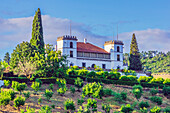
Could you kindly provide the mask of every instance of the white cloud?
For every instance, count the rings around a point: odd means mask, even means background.
[[[2,58],[2,53],[4,57],[5,52],[10,51],[12,52],[12,48],[13,50],[17,44],[22,42],[23,41],[29,41],[31,38],[32,25],[33,17],[26,17],[24,18],[4,19],[0,19],[0,50],[1,54],[0,58]],[[129,52],[130,42],[131,42],[132,34],[135,33],[136,35],[138,44],[140,51],[145,50],[153,50],[168,51],[170,47],[170,31],[166,31],[158,29],[148,29],[146,30],[140,31],[136,31],[119,34],[119,39],[123,41],[125,44],[124,49],[125,47],[125,52]],[[63,19],[59,18],[51,17],[47,15],[43,15],[42,17],[43,27],[44,39],[46,43],[55,44],[56,44],[56,40],[58,36],[67,35],[71,34],[70,33],[70,20],[68,19]],[[84,23],[71,22],[72,30],[72,35],[77,36],[79,40],[79,41],[83,41],[84,38],[87,38],[87,42],[88,41],[101,47],[103,47],[104,42],[112,39],[112,37],[98,35],[91,32],[89,26],[82,24]]]

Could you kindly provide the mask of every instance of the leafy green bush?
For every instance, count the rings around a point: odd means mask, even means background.
[[[143,87],[139,85],[135,85],[134,87],[133,85],[133,93],[137,100],[141,98],[140,97],[142,96],[143,91]]]
[[[31,84],[32,89],[34,89],[35,93],[36,95],[37,93],[40,88],[40,83],[38,82],[32,82],[32,86]]]
[[[36,82],[40,83],[40,88],[42,84],[42,81],[38,78],[36,78],[35,81]]]
[[[170,113],[170,107],[169,106],[167,107],[162,111],[165,113]]]
[[[4,96],[0,95],[0,106],[5,106],[9,104],[10,100],[11,100],[9,96],[6,96],[2,95]]]
[[[28,99],[30,96],[30,92],[25,92],[27,93],[23,93],[26,99]]]
[[[65,79],[57,78],[56,80],[56,84],[61,88],[66,86],[66,80]]]
[[[17,107],[19,111],[19,107],[25,104],[25,98],[21,96],[17,96],[16,100],[15,98],[14,101],[14,107]]]
[[[50,85],[49,83],[49,89],[52,90],[53,90],[54,86],[55,85],[51,83]]]
[[[100,72],[96,72],[97,77],[100,78],[107,78],[109,74],[107,71],[98,71]]]
[[[21,93],[24,89],[25,91],[26,86],[27,87],[26,83],[21,83],[14,81],[12,81],[12,88],[15,90],[20,92],[20,96],[21,94]]]
[[[148,111],[148,109],[144,107],[143,109],[141,108],[140,107],[140,112],[143,113],[147,113]]]
[[[116,93],[114,96],[114,100],[118,102],[122,102],[122,97],[120,93]]]
[[[38,113],[52,113],[52,112],[50,107],[46,105],[46,106],[41,107]]]
[[[60,94],[62,97],[63,93],[64,95],[67,90],[67,87],[61,87],[63,88],[59,88],[57,91],[59,95]]]
[[[170,79],[168,78],[164,80],[166,81],[163,82],[163,84],[168,85],[170,85]]]
[[[127,92],[121,92],[120,94],[123,100],[126,100],[127,98]]]
[[[119,72],[117,72],[111,71],[108,76],[107,79],[116,80],[118,80],[121,75]]]
[[[38,104],[40,104],[42,102],[42,98],[40,97],[38,100]]]
[[[141,101],[139,104],[139,108],[143,108],[141,109],[145,108],[143,107],[148,108],[150,106],[148,102]]]
[[[3,90],[1,89],[0,97],[1,96],[2,97],[6,97],[6,96],[10,98],[11,101],[14,100],[16,94],[15,93],[12,89],[10,89],[7,91],[8,90]]]
[[[102,102],[102,110],[106,111],[104,112],[106,113],[110,113],[110,110],[111,108],[109,104],[103,104]]]
[[[72,87],[71,85],[70,90],[73,95],[75,92],[75,87]]]
[[[55,109],[55,105],[54,104],[50,106],[52,107],[50,108]]]
[[[23,110],[22,108],[20,112],[22,113],[36,113],[35,110],[35,108],[31,108],[27,106],[26,111],[27,112],[25,112],[24,108]]]
[[[166,87],[167,86],[164,86],[162,92],[163,90],[163,93],[166,97],[169,93],[170,95],[170,86]]]
[[[72,99],[70,99],[72,100],[68,99],[64,102],[64,106],[65,110],[75,110],[75,107],[74,103]]]
[[[100,83],[92,82],[94,83],[89,83],[84,86],[82,90],[82,97],[88,96],[89,98],[91,96],[97,98],[102,98],[103,94],[103,86],[100,85]]]
[[[151,101],[157,103],[159,105],[163,104],[162,103],[162,97],[156,96],[152,96],[150,99]]]
[[[97,100],[89,98],[87,100],[87,105],[90,109],[91,106],[93,112],[96,111],[97,111]]]
[[[68,69],[66,72],[68,76],[74,76],[78,75],[78,74],[77,70],[73,69]]]
[[[134,110],[133,109],[130,104],[126,104],[128,105],[122,105],[121,108],[121,112],[126,113],[130,113]]]
[[[112,89],[108,88],[104,89],[103,90],[104,96],[111,96],[113,93]]]
[[[156,106],[150,109],[150,113],[160,113],[161,112],[161,108],[158,106]]]
[[[74,82],[75,87],[79,88],[78,89],[79,92],[81,87],[82,88],[84,84],[83,80],[78,77],[77,78],[76,80],[75,78],[75,84]]]
[[[53,91],[52,90],[46,89],[45,94],[45,96],[47,99],[49,101],[53,94]]]
[[[83,98],[79,99],[77,99],[77,104],[80,105],[81,105],[85,102]]]
[[[127,76],[130,82],[131,81],[137,81],[137,77],[132,75],[127,75]]]
[[[4,86],[7,87],[10,85],[10,81],[8,80],[3,80],[4,82]]]
[[[150,93],[152,96],[157,94],[158,92],[158,87],[157,89],[153,88],[151,88]]]

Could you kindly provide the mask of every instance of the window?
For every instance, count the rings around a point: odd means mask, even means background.
[[[77,57],[83,57],[83,52],[77,52]]]
[[[73,51],[70,51],[70,57],[73,57]]]
[[[84,55],[84,57],[90,57],[90,53],[85,52]]]
[[[93,58],[97,58],[97,54],[95,53],[91,53],[91,57]]]
[[[117,52],[120,52],[120,49],[118,45],[117,48]]]
[[[86,63],[82,63],[82,67],[86,67]]]
[[[120,61],[120,55],[117,55],[117,61]]]
[[[73,42],[70,42],[70,48],[73,48]]]
[[[106,68],[106,64],[102,64],[102,68],[105,69]]]
[[[104,58],[104,54],[100,54],[99,52],[98,57],[99,58]]]
[[[95,64],[91,64],[93,65],[90,67],[94,68],[95,66]]]
[[[120,69],[120,66],[117,66],[117,69]]]

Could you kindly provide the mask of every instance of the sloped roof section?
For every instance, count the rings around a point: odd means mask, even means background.
[[[98,53],[110,54],[110,53],[101,48],[89,43],[79,42],[77,42],[77,51],[80,52],[85,52]]]

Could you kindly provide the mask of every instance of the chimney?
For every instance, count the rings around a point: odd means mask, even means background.
[[[87,39],[85,37],[84,39],[84,43],[86,44],[87,43]]]

